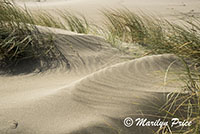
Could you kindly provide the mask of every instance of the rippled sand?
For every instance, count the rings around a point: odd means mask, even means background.
[[[127,55],[114,48],[103,39],[99,37],[88,35],[77,34],[62,30],[52,29],[56,37],[56,45],[69,61],[71,68],[65,68],[61,66],[55,69],[40,73],[32,73],[24,75],[21,74],[12,76],[0,76],[0,133],[3,134],[114,134],[118,133],[127,134],[152,134],[156,127],[139,127],[133,126],[130,128],[125,127],[123,123],[124,118],[129,116],[134,119],[140,117],[146,117],[153,120],[162,115],[159,110],[166,102],[168,93],[171,92],[177,93],[181,91],[182,82],[177,81],[179,74],[184,68],[179,58],[173,55],[168,54],[148,56],[130,60]],[[174,1],[167,0],[163,2],[153,1],[151,3],[144,0],[136,1],[136,4],[130,0],[113,0],[109,1],[81,0],[75,0],[73,1],[67,1],[62,3],[58,2],[50,3],[52,2],[31,3],[27,3],[27,7],[33,10],[41,8],[46,10],[59,7],[61,9],[69,7],[74,10],[81,11],[91,17],[96,21],[98,20],[98,12],[99,7],[109,6],[118,7],[118,2],[134,10],[134,6],[152,8],[156,10],[169,10],[168,6],[164,9],[162,7],[169,4],[169,7],[176,7],[181,9],[185,8],[180,0]],[[185,0],[186,6],[190,7],[193,2],[200,2],[194,0],[190,2]]]

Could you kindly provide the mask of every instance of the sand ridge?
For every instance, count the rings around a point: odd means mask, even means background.
[[[139,127],[133,126],[130,128],[125,127],[122,120],[129,115],[133,118],[142,117],[147,117],[150,119],[157,119],[156,116],[162,116],[158,109],[166,103],[167,97],[169,92],[175,92],[179,93],[183,84],[181,81],[176,81],[184,68],[181,61],[178,57],[169,54],[146,56],[142,58],[135,59],[123,58],[128,56],[112,46],[100,37],[89,35],[78,34],[63,30],[57,29],[40,27],[41,31],[52,32],[55,34],[55,44],[69,62],[70,68],[62,66],[39,73],[22,74],[12,76],[0,75],[0,134],[114,134],[118,133],[127,134],[152,134],[158,128],[154,127]],[[199,1],[195,0],[188,1],[186,0],[178,0],[176,1],[170,0],[147,2],[147,0],[137,0],[133,2],[132,0],[104,0],[100,1],[94,0],[71,0],[63,2],[56,1],[52,2],[47,1],[34,3],[27,1],[26,6],[32,10],[46,10],[50,12],[57,8],[62,9],[68,8],[82,13],[88,17],[94,19],[95,23],[102,20],[99,14],[99,9],[126,6],[132,10],[139,9],[161,12],[166,17],[172,9],[171,8],[177,7],[177,10],[181,10],[186,9],[185,12],[195,9],[195,12],[199,7]],[[149,116],[153,114],[155,117]],[[25,3],[18,3],[22,5]]]
[[[116,125],[116,120],[119,120],[126,115],[131,113],[138,114],[141,109],[144,113],[147,106],[154,102],[154,97],[161,98],[162,101],[160,103],[163,104],[167,93],[171,91],[179,92],[180,91],[181,82],[179,86],[178,84],[174,85],[171,82],[164,84],[165,73],[172,62],[173,64],[169,69],[176,72],[182,68],[179,58],[172,55],[147,56],[139,59],[128,60],[120,58],[122,56],[118,50],[111,47],[108,43],[99,37],[91,36],[91,35],[61,34],[59,33],[57,35],[60,38],[57,38],[56,42],[59,48],[69,61],[71,68],[66,70],[61,67],[53,70],[38,74],[18,75],[18,76],[0,76],[0,94],[1,94],[0,103],[0,131],[3,134],[32,134],[32,133],[37,133],[37,134],[61,134],[61,133],[115,133],[115,131],[106,125],[107,123],[104,122],[110,122],[107,124]],[[117,121],[118,122],[116,127],[123,129],[123,131],[127,131],[126,133],[131,133],[133,128],[135,133],[138,133],[140,131],[140,128],[136,129],[133,127],[132,129],[127,130],[121,122]],[[167,75],[167,82],[178,77],[178,75]],[[13,123],[18,122],[18,127],[13,129]],[[148,108],[147,113],[155,113],[155,111]],[[151,133],[147,128],[141,131],[145,131],[146,133]]]

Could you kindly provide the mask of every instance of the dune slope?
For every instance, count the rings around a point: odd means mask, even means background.
[[[99,37],[88,35],[74,34],[66,32],[59,32],[54,31],[56,35],[56,44],[63,54],[69,61],[70,67],[68,69],[61,67],[41,73],[33,73],[24,75],[8,76],[0,76],[0,133],[4,134],[93,134],[116,133],[118,132],[136,134],[150,134],[155,127],[150,129],[148,127],[142,128],[138,127],[126,128],[123,124],[124,117],[132,115],[133,119],[144,114],[148,114],[160,115],[157,110],[165,103],[167,93],[172,92],[180,92],[182,82],[173,83],[175,79],[179,77],[178,73],[183,69],[179,58],[172,55],[165,55],[149,56],[133,60],[128,60],[120,57],[124,56],[118,50],[113,48],[104,40]],[[165,73],[167,69],[169,72]]]

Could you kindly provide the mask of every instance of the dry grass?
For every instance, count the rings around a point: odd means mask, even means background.
[[[121,42],[136,43],[146,47],[151,51],[151,54],[156,54],[171,53],[176,55],[182,58],[184,63],[186,66],[186,74],[184,80],[186,86],[183,89],[189,93],[185,94],[186,95],[171,93],[168,95],[170,96],[166,104],[162,110],[166,112],[166,116],[175,117],[177,112],[181,112],[187,114],[182,117],[177,117],[183,120],[187,119],[193,121],[193,126],[175,131],[164,130],[160,130],[156,133],[181,133],[187,134],[189,133],[196,134],[200,134],[200,86],[199,88],[200,80],[199,66],[200,64],[200,20],[194,18],[189,20],[183,20],[181,26],[170,22],[166,20],[160,19],[156,17],[143,14],[136,14],[126,9],[120,10],[110,10],[102,11],[106,19],[106,26],[109,32],[109,38],[113,43],[118,42],[115,40],[120,40]]]
[[[49,34],[42,34],[39,30],[34,24],[35,24],[35,20],[33,19],[31,14],[27,11],[19,8],[14,5],[8,1],[2,0],[0,2],[0,66],[2,70],[9,72],[13,70],[9,70],[9,69],[14,67],[25,61],[37,61],[45,68],[50,67],[51,65],[52,64],[48,62],[51,61],[56,61],[54,62],[60,61],[60,52],[55,46],[53,42],[53,35]],[[40,62],[38,61],[42,61],[42,63]]]

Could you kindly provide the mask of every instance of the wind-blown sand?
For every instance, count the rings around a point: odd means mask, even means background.
[[[159,127],[139,127],[133,126],[130,128],[125,127],[123,123],[124,118],[129,116],[134,119],[140,117],[147,117],[150,119],[157,119],[156,116],[160,116],[164,113],[159,113],[158,110],[166,101],[168,92],[180,92],[183,83],[179,81],[174,81],[180,76],[178,75],[184,68],[182,63],[178,57],[169,54],[148,56],[137,59],[129,60],[125,54],[114,48],[103,39],[97,36],[76,34],[56,29],[54,32],[56,36],[56,44],[69,61],[72,68],[68,69],[61,67],[41,73],[32,73],[24,75],[5,76],[7,75],[0,76],[0,134],[112,134],[116,133],[129,134],[150,134]],[[87,0],[89,5],[94,8],[87,12],[91,12],[95,9],[94,2]],[[74,6],[70,5],[74,8],[83,1],[74,0]],[[144,1],[140,0],[142,5],[147,6]],[[100,2],[95,1],[97,6]],[[101,3],[106,4],[105,0]],[[121,3],[126,3],[125,0]],[[148,115],[155,115],[153,117]],[[86,11],[87,9],[81,8]],[[109,3],[114,1],[109,1]]]
[[[156,114],[156,110],[147,107],[156,101],[154,97],[159,98],[161,102],[156,103],[158,106],[163,104],[167,93],[172,91],[176,92],[180,91],[180,85],[174,85],[168,81],[176,78],[176,76],[167,75],[167,83],[164,82],[165,72],[171,63],[177,60],[169,69],[176,71],[180,69],[178,58],[172,55],[165,55],[149,56],[142,58],[128,61],[124,61],[123,55],[117,50],[113,48],[101,38],[88,35],[64,34],[57,34],[58,38],[56,40],[57,44],[65,55],[70,60],[71,70],[66,70],[62,68],[37,74],[22,75],[14,76],[0,76],[0,83],[1,86],[0,91],[0,133],[27,134],[31,133],[38,134],[50,134],[71,133],[75,134],[92,133],[114,133],[115,129],[111,127],[113,125],[127,133],[138,133],[143,130],[146,134],[152,132],[146,128],[135,128],[129,129],[125,128],[122,122],[117,122],[112,118],[120,119],[131,114],[141,114],[141,113]],[[16,121],[19,126],[15,129],[11,128]],[[73,50],[70,49],[68,42],[71,42]]]
[[[23,0],[25,1],[30,1],[28,2],[20,2],[19,4],[22,6],[26,5],[26,7],[33,11],[44,10],[54,14],[56,10],[64,10],[76,12],[81,13],[86,16],[90,19],[96,24],[101,24],[103,20],[103,16],[101,12],[102,10],[107,9],[127,8],[132,11],[141,13],[142,12],[148,14],[153,14],[166,19],[170,20],[174,22],[181,18],[191,16],[200,17],[200,1],[198,0],[47,0],[45,1],[41,0],[41,2],[29,2],[35,0]]]

